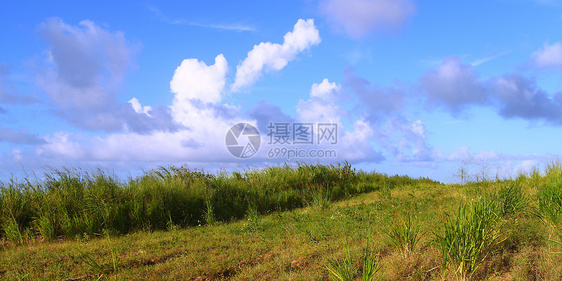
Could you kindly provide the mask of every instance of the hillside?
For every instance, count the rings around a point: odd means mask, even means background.
[[[3,242],[0,247],[0,279],[55,279],[78,280],[103,279],[129,280],[166,279],[202,280],[232,279],[239,280],[324,280],[338,277],[362,280],[368,275],[385,280],[540,280],[553,280],[562,278],[561,250],[562,169],[559,163],[552,163],[543,174],[535,173],[510,180],[473,182],[462,185],[446,185],[428,180],[357,171],[348,165],[329,166],[309,165],[274,167],[259,171],[217,175],[177,168],[161,169],[125,182],[98,171],[93,174],[66,171],[54,174],[47,181],[4,184],[1,190]]]

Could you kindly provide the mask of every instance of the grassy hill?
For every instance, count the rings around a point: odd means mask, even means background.
[[[56,171],[39,180],[27,180],[4,183],[0,189],[0,279],[135,280],[164,279],[203,280],[231,279],[238,280],[356,280],[461,280],[557,280],[562,278],[562,236],[562,166],[558,163],[549,164],[545,174],[534,173],[509,180],[485,181],[448,185],[429,180],[357,171],[347,164],[334,166],[308,165],[275,167],[238,173],[210,174],[185,168],[162,168],[125,181],[105,172]]]

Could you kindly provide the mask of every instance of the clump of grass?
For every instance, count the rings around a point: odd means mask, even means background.
[[[328,272],[331,279],[334,280],[347,281],[356,280],[355,276],[359,274],[359,270],[355,266],[348,246],[346,249],[345,257],[342,259],[328,259],[329,264],[325,267]],[[382,276],[377,276],[381,269],[380,264],[377,262],[377,258],[374,252],[370,248],[369,243],[369,239],[368,237],[366,246],[364,248],[363,255],[361,259],[362,267],[361,276],[361,280],[366,281],[381,280]]]
[[[452,268],[453,272],[462,280],[470,280],[472,275],[489,255],[496,246],[503,241],[496,227],[499,220],[496,208],[493,201],[489,200],[480,200],[467,205],[463,203],[459,208],[456,217],[450,217],[445,224],[443,234],[437,236],[437,240],[441,249],[444,269],[448,268]]]
[[[558,237],[558,241],[550,239],[548,240],[550,241],[561,246],[562,246],[562,182],[550,182],[542,186],[538,191],[539,206],[538,207],[540,216],[544,222],[550,226]]]
[[[319,209],[328,209],[330,206],[331,201],[331,197],[329,193],[328,192],[316,191],[317,192],[313,192],[312,199],[311,203],[309,204],[312,208]]]
[[[262,228],[260,215],[256,208],[257,207],[251,206],[248,210],[246,216],[246,222],[243,227],[244,231],[249,233],[253,233],[261,230]]]
[[[22,234],[22,231],[15,218],[10,218],[12,219],[8,219],[8,221],[4,223],[4,229],[7,240],[17,245],[23,244],[24,240],[24,238]]]
[[[48,215],[41,215],[36,221],[35,227],[46,241],[50,241],[55,238],[56,232],[56,231],[52,222]]]
[[[417,246],[422,236],[421,227],[417,221],[415,221],[415,216],[411,212],[407,212],[404,218],[400,219],[398,224],[393,224],[386,230],[385,234],[388,241],[392,246],[400,250],[405,258],[409,256],[411,252],[413,252]]]
[[[210,200],[206,200],[205,204],[206,206],[206,208],[204,214],[204,220],[206,224],[211,225],[215,224],[217,222],[215,216],[214,212],[214,208]]]
[[[342,259],[328,259],[329,265],[325,267],[327,269],[332,280],[338,280],[343,281],[354,280],[357,269],[353,264],[349,248],[349,246],[346,250],[346,256]]]
[[[501,216],[512,215],[518,212],[528,206],[528,200],[525,196],[521,186],[511,183],[501,188],[493,200],[498,203],[498,211]]]

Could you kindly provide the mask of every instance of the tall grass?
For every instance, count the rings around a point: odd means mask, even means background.
[[[413,179],[408,177],[392,176],[371,172],[357,171],[347,163],[336,165],[315,165],[299,164],[293,167],[288,165],[231,173],[212,174],[183,167],[163,167],[147,172],[141,176],[122,181],[114,174],[100,170],[86,171],[75,169],[54,170],[44,175],[42,179],[33,181],[26,179],[19,181],[0,182],[0,231],[0,238],[5,237],[17,244],[23,240],[22,232],[41,236],[46,240],[62,237],[74,237],[91,236],[109,231],[113,234],[122,234],[137,230],[168,229],[170,225],[177,227],[186,227],[242,219],[250,213],[263,214],[270,212],[288,210],[309,205],[327,208],[331,201],[340,200],[354,194],[377,190],[384,186],[396,186],[421,182],[434,182],[427,179]]]
[[[548,165],[545,178],[545,183],[538,188],[538,192],[537,194],[539,202],[538,208],[539,210],[539,214],[545,223],[551,226],[559,240],[550,239],[550,241],[562,246],[562,165],[558,162]]]
[[[484,200],[475,201],[470,204],[461,204],[455,217],[450,217],[444,226],[444,230],[443,234],[437,234],[437,240],[441,248],[444,268],[452,268],[453,272],[462,280],[469,280],[472,275],[489,255],[496,246],[503,241],[496,227],[500,217],[498,213],[497,205],[491,200]]]

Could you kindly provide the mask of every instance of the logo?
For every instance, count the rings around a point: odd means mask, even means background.
[[[226,146],[229,152],[235,157],[244,159],[249,158],[256,154],[260,147],[261,143],[261,137],[258,130],[253,125],[246,123],[238,123],[230,128],[227,133],[225,139]]]

